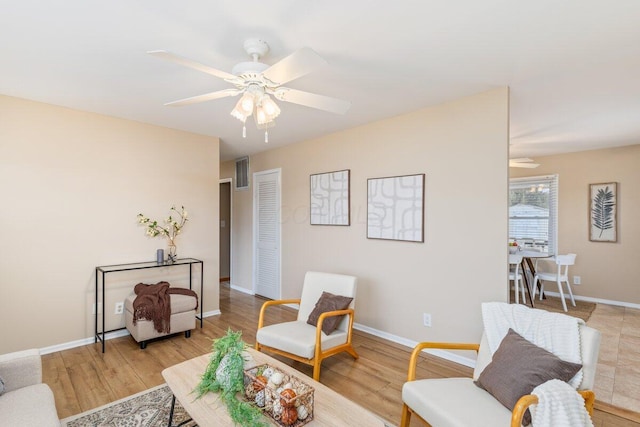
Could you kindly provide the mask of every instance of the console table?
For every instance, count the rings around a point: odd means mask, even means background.
[[[105,332],[105,315],[106,307],[104,307],[105,295],[105,286],[106,276],[111,273],[138,270],[160,268],[170,268],[178,266],[188,266],[189,270],[189,289],[192,289],[193,265],[200,266],[200,292],[199,297],[200,315],[195,317],[200,320],[201,329],[203,325],[203,261],[193,258],[185,258],[183,259],[178,259],[171,264],[167,263],[158,264],[157,262],[146,262],[123,264],[100,266],[95,267],[95,335],[94,342],[102,341],[102,353],[105,353],[105,334],[107,333],[125,329],[124,327],[111,330]],[[98,317],[99,311],[102,311],[102,331],[99,330]],[[100,298],[100,294],[103,305],[102,309],[98,310]],[[101,293],[98,290],[100,283]]]

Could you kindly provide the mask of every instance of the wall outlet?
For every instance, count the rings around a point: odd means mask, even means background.
[[[119,302],[115,304],[115,307],[114,314],[123,314],[124,310],[124,302]]]
[[[573,284],[576,285],[580,285],[581,283],[581,277],[579,276],[573,276]]]
[[[98,314],[101,314],[102,312],[102,303],[98,303]],[[95,315],[96,313],[96,306],[95,302],[92,306],[92,314]]]
[[[423,313],[423,322],[424,326],[429,327],[433,326],[432,325],[431,318],[431,314],[427,313]]]

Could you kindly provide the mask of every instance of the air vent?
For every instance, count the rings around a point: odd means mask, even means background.
[[[236,160],[235,163],[235,177],[236,175],[235,184],[235,190],[249,190],[249,157],[244,157]]]

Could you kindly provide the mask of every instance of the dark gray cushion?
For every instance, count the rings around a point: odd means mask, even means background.
[[[528,341],[510,328],[507,334],[493,355],[491,363],[483,370],[475,383],[490,393],[511,411],[521,396],[531,394],[534,388],[552,379],[568,381],[582,368],[581,364],[564,361],[548,351]],[[528,425],[531,420],[528,409],[523,418],[523,424]]]
[[[350,297],[342,296],[332,294],[328,292],[323,292],[309,316],[307,320],[308,324],[316,326],[320,315],[325,312],[347,309],[354,298]],[[333,332],[338,326],[344,316],[332,316],[324,319],[322,327],[322,331],[327,335]]]
[[[0,395],[2,395],[4,393],[5,387],[4,381],[2,377],[0,377]]]

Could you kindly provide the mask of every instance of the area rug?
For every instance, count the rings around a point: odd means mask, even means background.
[[[162,427],[167,426],[172,402],[172,393],[168,385],[163,384],[117,401],[61,420],[61,427]],[[176,401],[173,420],[173,425],[176,426],[186,421],[190,418],[182,406]],[[186,427],[197,427],[196,422],[190,421],[182,425]],[[391,425],[385,422],[385,427],[392,427]]]
[[[61,427],[152,427],[167,426],[171,407],[172,397],[171,391],[167,385],[163,384],[117,401],[61,420]],[[173,420],[173,426],[185,421],[190,418],[180,404],[176,401]],[[192,427],[197,426],[194,422],[188,422],[183,426]]]
[[[566,303],[569,311],[564,312],[561,299],[557,296],[546,293],[546,298],[540,300],[538,294],[536,295],[535,308],[553,312],[564,313],[574,317],[582,318],[586,323],[596,307],[596,303],[579,300],[575,300],[576,304],[575,308],[567,298]],[[512,290],[510,302],[516,301]],[[530,306],[530,301],[527,294],[527,305]]]

